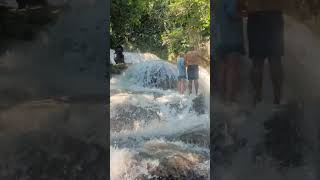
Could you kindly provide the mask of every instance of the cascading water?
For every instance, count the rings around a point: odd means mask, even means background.
[[[152,60],[160,60],[160,58],[153,54],[149,53],[138,53],[128,52],[124,52],[125,60],[125,62],[130,64],[133,63],[137,63]],[[114,58],[115,56],[115,52],[114,50],[110,50],[110,62],[113,64],[115,64]]]
[[[111,148],[110,154],[111,180],[154,179],[158,177],[180,179],[209,179],[209,156],[210,152],[209,147],[209,103],[205,101],[209,95],[209,74],[203,69],[200,70],[200,87],[199,92],[202,94],[198,97],[178,94],[174,87],[177,77],[177,70],[175,65],[169,63],[150,56],[138,62],[130,57],[126,56],[125,61],[136,62],[127,69],[122,75],[114,76],[111,80],[111,102],[110,106],[111,112],[110,116],[111,124]],[[156,82],[169,82],[167,83],[158,83]]]

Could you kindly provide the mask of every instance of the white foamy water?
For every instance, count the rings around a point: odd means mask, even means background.
[[[111,180],[133,180],[137,178],[148,179],[175,177],[179,179],[187,176],[194,179],[209,179],[209,129],[210,125],[209,120],[209,103],[205,101],[202,105],[206,113],[200,114],[196,113],[192,103],[196,95],[181,95],[174,89],[163,90],[162,84],[158,87],[152,86],[153,78],[166,80],[168,74],[169,79],[176,80],[177,72],[176,66],[165,61],[155,59],[152,55],[139,60],[129,59],[128,61],[137,63],[130,66],[122,75],[114,76],[111,80],[111,103],[110,107],[111,111],[111,127],[115,127],[111,132],[111,150],[110,154]],[[203,94],[204,99],[209,99],[209,88],[210,77],[208,72],[201,68],[200,73],[200,88],[199,92]],[[125,58],[134,58],[138,56],[133,55]],[[155,72],[160,72],[157,74],[152,74]]]
[[[124,52],[124,59],[125,63],[133,64],[134,63],[138,63],[151,60],[160,60],[160,58],[153,54],[149,53],[138,53],[128,52]],[[113,64],[115,64],[114,58],[115,56],[115,51],[111,49],[110,52],[110,62]]]

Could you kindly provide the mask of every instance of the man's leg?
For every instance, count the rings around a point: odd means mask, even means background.
[[[199,65],[198,65],[196,66],[195,67],[195,73],[194,71],[195,75],[194,83],[196,95],[198,95],[199,83],[198,84],[199,74]]]
[[[220,94],[222,98],[225,98],[226,90],[226,65],[224,60],[221,60],[218,65],[218,87]]]
[[[198,95],[198,87],[199,89],[198,79],[195,79],[194,82],[196,95]]]
[[[239,67],[241,59],[241,55],[239,54],[235,54],[235,55],[234,59],[232,63],[233,71],[231,73],[232,78],[232,82],[231,99],[233,101],[235,101],[237,97],[237,95],[239,91],[239,84],[240,78],[239,78],[240,76]]]
[[[235,53],[228,55],[226,59],[227,65],[226,80],[226,84],[227,88],[226,89],[227,101],[234,101],[236,97],[237,89],[238,68],[238,65],[240,60],[239,56]]]
[[[252,78],[252,82],[254,90],[254,106],[262,100],[262,88],[263,78],[264,62],[264,58],[260,58],[256,57],[257,58],[253,58],[253,65],[251,74]]]
[[[225,61],[226,65],[225,70],[225,99],[228,103],[231,99],[231,94],[233,86],[232,78],[233,64],[232,65],[233,59],[231,54],[227,54],[229,55],[226,55]]]
[[[180,80],[182,81],[181,84],[181,90],[182,94],[184,94],[185,88],[185,80],[184,79]]]
[[[188,83],[189,89],[189,93],[191,96],[192,92],[192,84],[193,80],[189,80],[189,85]]]
[[[274,100],[274,104],[280,104],[281,100],[282,90],[283,74],[283,70],[282,66],[281,57],[271,57],[270,59],[269,57],[270,72],[271,78],[273,85]]]
[[[16,0],[16,1],[18,5],[18,9],[22,9],[26,7],[26,3],[25,0]]]
[[[120,63],[125,63],[124,58],[125,57],[121,57],[120,59]]]

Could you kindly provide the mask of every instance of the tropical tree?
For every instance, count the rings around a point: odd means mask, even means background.
[[[127,0],[118,0],[116,1],[112,1],[111,12],[111,25],[110,29],[111,35],[111,46],[112,48],[119,44],[123,45],[130,50],[146,51],[154,53],[167,60],[169,54],[176,52],[186,51],[189,46],[199,47],[205,42],[209,42],[210,32],[210,4],[209,0]]]

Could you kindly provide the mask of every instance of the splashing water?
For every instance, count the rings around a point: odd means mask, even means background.
[[[284,38],[285,48],[285,54],[283,59],[284,71],[285,75],[284,82],[284,96],[289,102],[297,100],[304,103],[303,108],[291,109],[288,105],[281,107],[281,109],[275,108],[267,98],[254,109],[250,109],[250,115],[245,115],[243,112],[232,114],[228,111],[226,117],[222,116],[215,119],[215,122],[223,118],[233,122],[237,128],[238,138],[246,137],[247,143],[245,147],[241,147],[230,154],[222,156],[232,163],[221,166],[215,161],[215,166],[210,168],[216,172],[212,175],[215,179],[228,180],[245,179],[249,180],[260,179],[285,179],[296,180],[305,179],[312,180],[319,179],[318,169],[319,165],[319,157],[318,122],[319,112],[316,110],[319,105],[319,92],[320,88],[319,84],[320,76],[319,70],[320,46],[319,38],[304,24],[288,16],[284,16],[285,26]],[[264,95],[272,98],[272,85],[267,73],[264,88]],[[298,165],[293,165],[287,166],[280,163],[285,160],[295,161],[294,158],[299,158],[300,154],[302,155],[302,163]],[[282,137],[288,137],[293,141],[291,144],[286,140],[281,140]],[[246,59],[246,68],[250,66],[250,60]],[[272,151],[277,153],[275,157],[267,151]],[[250,87],[249,80],[246,81],[245,87]],[[281,118],[273,119],[277,114],[281,114]],[[300,138],[299,140],[293,140],[297,134]],[[294,129],[294,133],[289,131],[290,128]],[[248,79],[249,67],[246,72]],[[272,127],[267,130],[267,126]],[[218,154],[215,150],[214,154]],[[215,111],[216,114],[218,108]]]
[[[161,61],[153,61],[149,62],[146,62],[138,64],[135,65],[128,69],[126,76],[133,84],[136,84],[140,86],[147,87],[156,87],[158,88],[167,89],[176,87],[177,75],[177,71],[175,68],[175,66],[167,62]],[[154,64],[156,63],[157,65]]]
[[[129,64],[138,63],[151,60],[160,60],[160,58],[153,54],[149,53],[138,53],[128,52],[124,52],[124,57],[125,57],[124,61]],[[115,64],[114,58],[115,56],[115,52],[114,50],[110,50],[110,62],[113,64]]]
[[[200,99],[208,99],[209,93],[209,82],[210,78],[208,73],[201,69],[199,82],[202,95],[198,97],[178,94],[173,85],[177,77],[177,71],[176,66],[165,61],[155,59],[151,56],[130,66],[122,75],[115,76],[110,80],[111,86],[111,115],[111,150],[110,155],[111,179],[116,180],[153,179],[161,177],[165,178],[188,179],[209,179],[209,113],[209,107],[207,102]],[[168,88],[163,88],[163,84],[159,83],[156,87],[153,80],[168,80],[172,81]],[[198,108],[204,109],[204,113],[197,113]],[[137,62],[129,58],[137,56],[127,56],[128,61]],[[199,105],[194,105],[196,101],[200,101]]]
[[[307,26],[299,22],[288,16],[286,16],[285,19],[286,30],[285,35],[285,51],[284,66],[287,73],[286,77],[288,82],[291,87],[295,89],[296,95],[307,101],[313,100],[319,97],[320,84],[318,83],[320,80],[320,74],[318,69],[320,66],[319,57],[320,59],[320,42],[319,37],[312,32]]]

